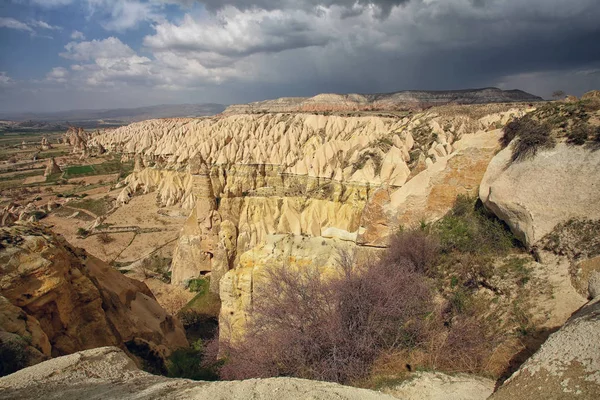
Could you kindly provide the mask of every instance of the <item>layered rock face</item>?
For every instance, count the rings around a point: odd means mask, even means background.
[[[440,217],[448,211],[458,194],[475,194],[486,167],[498,148],[499,128],[513,118],[524,114],[527,109],[498,105],[450,110],[438,109],[408,117],[348,117],[302,114],[235,115],[202,119],[156,120],[133,124],[93,138],[90,143],[137,159],[135,172],[126,179],[119,201],[125,204],[134,193],[156,191],[158,203],[167,206],[179,204],[191,213],[181,232],[173,259],[172,283],[181,284],[200,275],[211,274],[211,290],[221,293],[223,318],[234,321],[234,330],[242,328],[265,265],[301,265],[309,263],[317,267],[333,266],[338,248],[353,250],[359,247],[386,247],[389,234],[402,225],[406,227]]]
[[[542,101],[542,98],[517,90],[504,91],[496,88],[448,91],[405,91],[383,94],[320,94],[311,98],[296,97],[262,101],[246,104],[229,106],[224,113],[252,113],[277,112],[338,111],[378,110],[392,110],[415,109],[451,103],[458,104],[475,104],[521,102],[535,102]]]
[[[188,345],[180,322],[165,312],[158,304],[145,284],[126,277],[103,262],[71,246],[62,239],[41,227],[17,225],[0,229],[0,293],[3,297],[0,306],[1,312],[10,323],[3,323],[2,328],[9,333],[26,339],[32,348],[45,356],[59,356],[86,349],[109,345],[126,347],[144,348],[158,357],[165,357],[178,348]],[[16,319],[6,315],[17,315]]]

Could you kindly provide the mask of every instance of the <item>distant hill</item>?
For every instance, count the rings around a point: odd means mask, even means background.
[[[291,97],[230,106],[225,111],[225,113],[281,112],[324,111],[358,111],[381,110],[389,111],[396,110],[422,109],[428,107],[446,104],[478,104],[516,102],[534,102],[543,101],[542,98],[520,90],[503,90],[496,88],[484,88],[482,89],[474,89],[443,91],[421,91],[413,90],[379,94],[320,94],[311,98]]]
[[[186,104],[162,105],[133,108],[92,110],[75,110],[46,113],[0,113],[0,119],[12,122],[22,128],[29,127],[36,129],[43,129],[43,126],[60,126],[75,125],[87,127],[114,125],[122,125],[134,122],[157,118],[184,117],[198,117],[214,115],[220,113],[225,109],[225,105],[210,103],[206,104]]]

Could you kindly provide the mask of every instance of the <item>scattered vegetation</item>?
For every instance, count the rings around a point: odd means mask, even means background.
[[[110,197],[106,196],[102,198],[96,199],[87,198],[81,201],[76,201],[68,203],[70,207],[86,210],[92,213],[97,216],[104,216],[112,209],[113,205],[113,201]]]
[[[115,241],[115,239],[107,233],[105,232],[101,232],[96,236],[99,243],[103,244],[107,244],[111,243]]]
[[[362,153],[361,153],[357,160],[352,164],[352,174],[359,170],[363,169],[368,161],[370,160],[374,163],[375,175],[378,175],[381,169],[382,163],[382,158],[380,154],[374,151],[367,151]]]
[[[168,359],[166,364],[167,374],[170,377],[206,381],[214,381],[219,379],[218,368],[223,362],[211,362],[209,363],[205,360],[216,358],[204,355],[208,353],[215,352],[216,343],[209,345],[207,350],[200,338],[189,348],[181,349],[176,350]]]
[[[77,236],[81,238],[84,238],[88,236],[90,232],[86,229],[80,227],[77,231]]]
[[[171,271],[170,271],[172,259],[159,256],[155,254],[143,260],[140,267],[142,273],[146,279],[150,278],[155,277],[161,280],[166,283],[170,283],[171,279]]]
[[[192,292],[196,292],[202,294],[208,292],[209,286],[209,281],[205,279],[199,278],[195,279],[191,279],[188,283],[187,288]]]
[[[550,251],[560,255],[565,255],[572,259],[580,259],[592,258],[600,255],[600,221],[596,220],[576,219],[572,219],[568,221],[560,224],[555,227],[552,232],[545,236],[541,241],[544,250]]]
[[[500,141],[503,147],[508,146],[512,141],[516,140],[512,156],[512,161],[519,161],[534,157],[539,150],[553,148],[559,140],[565,139],[570,145],[586,145],[593,146],[600,141],[598,129],[589,124],[590,117],[600,109],[600,102],[589,100],[583,100],[572,102],[548,103],[539,107],[536,111],[514,120],[505,126],[503,136]]]

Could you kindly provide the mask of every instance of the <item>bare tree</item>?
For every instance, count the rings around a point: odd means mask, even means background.
[[[327,277],[316,268],[305,268],[301,270],[290,268],[271,268],[267,271],[266,282],[257,294],[252,316],[245,340],[223,347],[228,356],[228,362],[221,371],[222,378],[229,379],[275,376],[281,375],[340,382],[348,382],[365,376],[378,355],[384,350],[414,346],[420,339],[420,328],[425,317],[432,310],[432,292],[423,275],[416,272],[414,267],[407,259],[395,264],[382,262],[361,267],[349,268],[347,264],[348,260],[342,257],[343,267],[337,277]]]
[[[555,100],[559,100],[565,97],[565,92],[561,90],[558,90],[553,92],[552,96]]]

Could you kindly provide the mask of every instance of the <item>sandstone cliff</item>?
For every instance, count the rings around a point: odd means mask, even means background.
[[[188,346],[180,321],[165,312],[158,304],[145,284],[126,277],[103,262],[70,245],[42,227],[18,225],[0,229],[0,292],[1,296],[0,308],[4,318],[2,329],[10,334],[25,338],[29,345],[43,355],[55,357],[87,349],[109,345],[136,350],[143,349],[159,359],[168,355],[177,348]]]
[[[223,316],[240,323],[235,329],[241,328],[264,262],[300,264],[315,258],[322,268],[336,261],[331,257],[312,257],[320,253],[337,254],[337,249],[360,246],[386,247],[388,235],[402,225],[409,226],[441,217],[449,210],[458,194],[475,193],[488,163],[498,148],[499,128],[515,117],[524,115],[528,108],[503,105],[486,105],[452,108],[439,107],[423,113],[402,117],[351,116],[347,117],[306,114],[233,115],[201,119],[154,120],[134,124],[94,137],[89,144],[136,159],[136,171],[125,180],[118,201],[125,204],[135,193],[156,191],[157,203],[166,206],[179,205],[192,211],[180,234],[172,265],[172,283],[183,284],[200,275],[210,275],[212,291],[219,292],[223,302]]]

